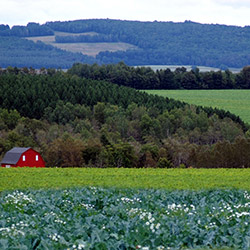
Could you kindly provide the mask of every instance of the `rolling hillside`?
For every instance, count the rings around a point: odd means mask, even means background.
[[[221,69],[232,68],[241,68],[250,63],[250,29],[248,26],[244,27],[201,24],[188,21],[183,23],[163,22],[150,22],[128,21],[105,19],[89,19],[64,22],[48,22],[42,25],[34,23],[30,23],[26,26],[14,26],[10,29],[9,25],[0,25],[0,52],[1,50],[0,63],[1,67],[11,66],[44,67],[64,67],[69,68],[75,62],[91,63],[95,62],[100,64],[107,63],[116,63],[122,61],[129,65],[184,65],[216,67]],[[45,51],[52,50],[53,47],[57,54],[49,55]],[[11,38],[13,46],[9,46],[8,38]],[[39,54],[43,54],[44,60],[39,60]],[[12,52],[15,47],[15,53]]]

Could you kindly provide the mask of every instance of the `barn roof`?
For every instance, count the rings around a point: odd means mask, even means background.
[[[4,157],[1,162],[1,164],[16,164],[20,158],[23,153],[30,149],[30,147],[27,148],[15,147],[7,152],[6,153]]]

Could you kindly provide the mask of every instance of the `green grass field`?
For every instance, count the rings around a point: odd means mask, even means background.
[[[149,188],[174,190],[178,189],[183,190],[220,189],[228,189],[232,188],[250,190],[250,169],[117,169],[107,168],[109,169],[86,168],[46,168],[42,169],[36,168],[14,168],[8,169],[4,168],[0,168],[0,191],[20,189],[61,188],[88,186],[115,187],[122,188]]]
[[[250,123],[250,90],[148,90],[145,92],[152,94],[160,95],[166,97],[173,98],[179,100],[184,101],[190,104],[215,107],[229,111],[234,114],[238,115],[244,122]]]

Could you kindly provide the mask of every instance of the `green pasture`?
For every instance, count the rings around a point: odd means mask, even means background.
[[[0,191],[6,190],[25,189],[33,189],[50,188],[54,189],[61,188],[92,186],[128,188],[146,188],[176,190],[190,190],[213,189],[228,189],[232,188],[250,190],[250,169],[129,169],[123,168],[119,169],[111,168],[106,169],[90,168],[12,168],[8,169],[4,168],[0,168]]]
[[[239,116],[242,120],[250,124],[250,90],[146,90],[147,93],[159,95],[187,102],[187,103],[192,104],[204,106],[208,106],[215,107],[229,111],[234,114]]]

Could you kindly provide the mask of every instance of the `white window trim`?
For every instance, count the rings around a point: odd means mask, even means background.
[[[25,155],[23,155],[22,158],[23,161],[27,160],[26,159]]]
[[[36,156],[36,161],[40,160],[39,159],[39,156],[37,154]]]

